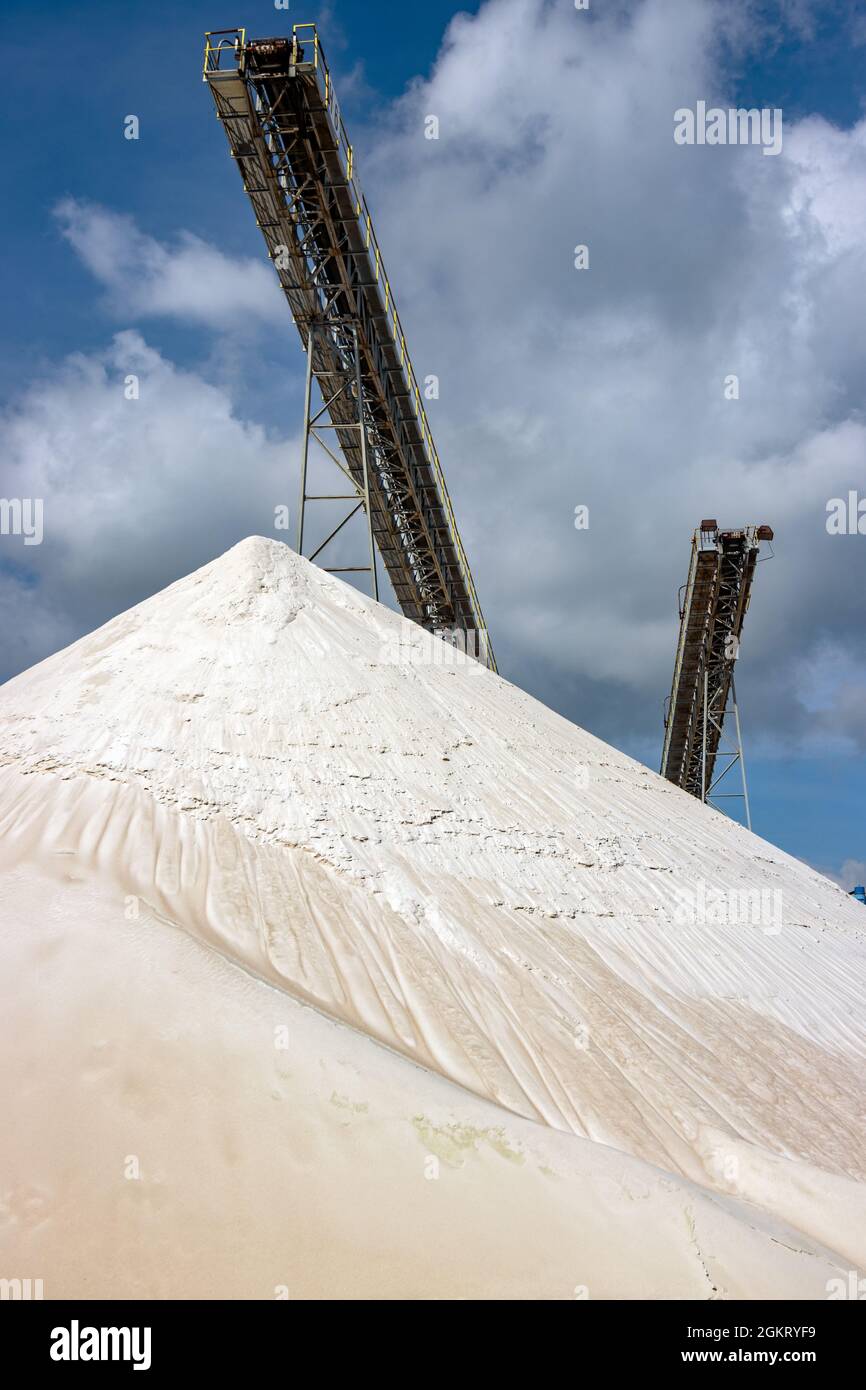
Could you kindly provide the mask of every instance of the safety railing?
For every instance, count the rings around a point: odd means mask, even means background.
[[[207,31],[205,35],[206,41],[204,57],[203,72],[205,76],[210,72],[223,70],[221,64],[221,58],[230,53],[239,61],[242,57],[243,50],[245,46],[245,28],[216,31]],[[213,38],[219,41],[212,44]]]

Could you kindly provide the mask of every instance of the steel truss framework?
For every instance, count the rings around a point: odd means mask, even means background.
[[[305,511],[312,498],[306,491],[306,466],[310,437],[317,438],[353,489],[345,498],[359,501],[402,612],[431,631],[458,629],[470,634],[482,661],[496,669],[484,621],[369,214],[358,185],[354,159],[314,25],[295,25],[292,39],[246,40],[243,29],[211,33],[206,38],[204,76],[308,357],[299,539],[303,541]],[[343,462],[320,436],[325,411]],[[325,408],[311,416],[311,388],[315,377]],[[371,588],[376,593],[375,555],[371,548]]]
[[[320,409],[312,414],[312,365],[317,353],[316,335],[329,332],[327,325],[313,323],[310,327],[307,346],[307,367],[304,398],[304,417],[297,541],[298,554],[304,555],[306,509],[309,502],[350,502],[354,504],[351,509],[308,557],[314,561],[318,559],[354,517],[361,511],[365,516],[369,559],[365,566],[325,566],[332,573],[369,573],[372,595],[377,601],[379,596],[375,546],[371,521],[367,436],[363,413],[359,406],[363,399],[360,354],[356,329],[352,324],[352,359],[345,369],[333,378],[328,378],[330,390]],[[360,485],[321,435],[321,430],[336,427],[322,418],[341,396],[353,401],[356,419],[355,425],[342,424],[341,431],[353,429],[357,432],[361,459],[361,476]],[[311,441],[315,441],[339,471],[352,492],[339,494],[312,494],[307,491]],[[326,376],[322,372],[319,377],[320,385]]]
[[[748,827],[751,820],[734,671],[761,540],[772,540],[772,531],[766,526],[720,531],[714,521],[704,521],[694,534],[688,581],[681,591],[680,631],[671,692],[665,720],[665,735],[661,766],[661,775],[711,805],[722,799],[742,798]],[[741,792],[717,790],[736,766],[740,770]]]
[[[743,799],[745,820],[748,829],[752,829],[744,756],[734,678],[731,673],[727,700],[722,704],[722,687],[717,685],[713,696],[709,690],[709,672],[705,668],[702,686],[701,712],[702,724],[701,765],[701,785],[699,794],[702,801],[714,805],[718,799]],[[738,764],[741,776],[741,792],[720,792],[716,790]],[[733,738],[723,725],[726,715],[732,716],[734,724]],[[710,775],[707,770],[708,755],[711,742],[716,746],[712,756]],[[716,760],[727,757],[727,761],[720,771],[715,770]]]

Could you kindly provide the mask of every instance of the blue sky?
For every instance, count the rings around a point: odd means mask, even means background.
[[[510,678],[609,741],[656,766],[676,634],[675,591],[686,575],[690,530],[701,515],[777,525],[777,559],[759,572],[738,675],[756,830],[791,852],[847,880],[864,864],[865,677],[859,654],[866,537],[826,538],[823,500],[866,481],[862,443],[862,263],[866,9],[860,3],[712,5],[711,0],[597,0],[585,16],[564,3],[504,0],[457,9],[449,4],[336,3],[288,11],[319,23],[418,369],[440,372],[443,394],[430,414],[502,668]],[[0,489],[11,496],[51,442],[46,485],[75,513],[77,532],[33,551],[0,549],[8,612],[26,614],[6,645],[4,679],[263,525],[282,477],[292,503],[302,361],[293,327],[271,311],[266,284],[249,269],[264,253],[200,76],[204,29],[239,23],[254,35],[286,31],[287,14],[267,4],[66,3],[43,9],[13,2],[5,8],[7,211],[1,273],[8,312],[0,357],[0,387],[18,460]],[[653,114],[699,99],[782,107],[790,134],[783,159],[693,158],[665,136],[653,179]],[[136,256],[176,262],[186,243],[190,266],[204,245],[223,258],[226,313],[156,311],[136,295]],[[135,460],[119,422],[100,435],[100,411],[126,353],[161,387],[165,422],[153,467]],[[755,385],[732,424],[694,373],[740,369]],[[593,231],[594,278],[577,289],[570,249]],[[416,138],[425,111],[442,110],[444,138],[434,150]],[[597,519],[578,550],[570,515],[585,500]],[[208,408],[212,423],[185,438],[168,426]],[[77,250],[56,210],[67,199],[79,210]],[[113,281],[99,241],[101,226],[124,265]],[[615,93],[640,114],[633,131],[620,131]],[[141,139],[122,139],[126,114],[139,115]],[[122,468],[122,518],[112,466]],[[255,286],[251,309],[240,286]]]

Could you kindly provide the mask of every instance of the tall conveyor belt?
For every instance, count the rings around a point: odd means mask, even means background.
[[[681,591],[680,628],[672,686],[666,718],[661,770],[664,777],[701,799],[709,800],[714,787],[732,764],[716,772],[716,762],[720,754],[730,752],[734,762],[743,760],[738,728],[734,749],[723,748],[724,721],[732,694],[734,669],[761,541],[774,538],[768,525],[721,531],[714,520],[706,520],[694,533],[688,581]]]
[[[372,534],[403,614],[429,629],[463,630],[470,637],[481,660],[496,670],[484,621],[380,251],[315,25],[294,25],[292,38],[246,40],[244,29],[208,33],[203,72],[308,357],[308,368],[318,384],[352,484],[369,517]]]

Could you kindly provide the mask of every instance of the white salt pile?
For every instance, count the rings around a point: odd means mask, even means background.
[[[0,1277],[43,1278],[46,1297],[823,1297],[865,1263],[866,913],[832,884],[275,542],[253,538],[0,689],[0,937],[3,1142],[0,1163]]]

